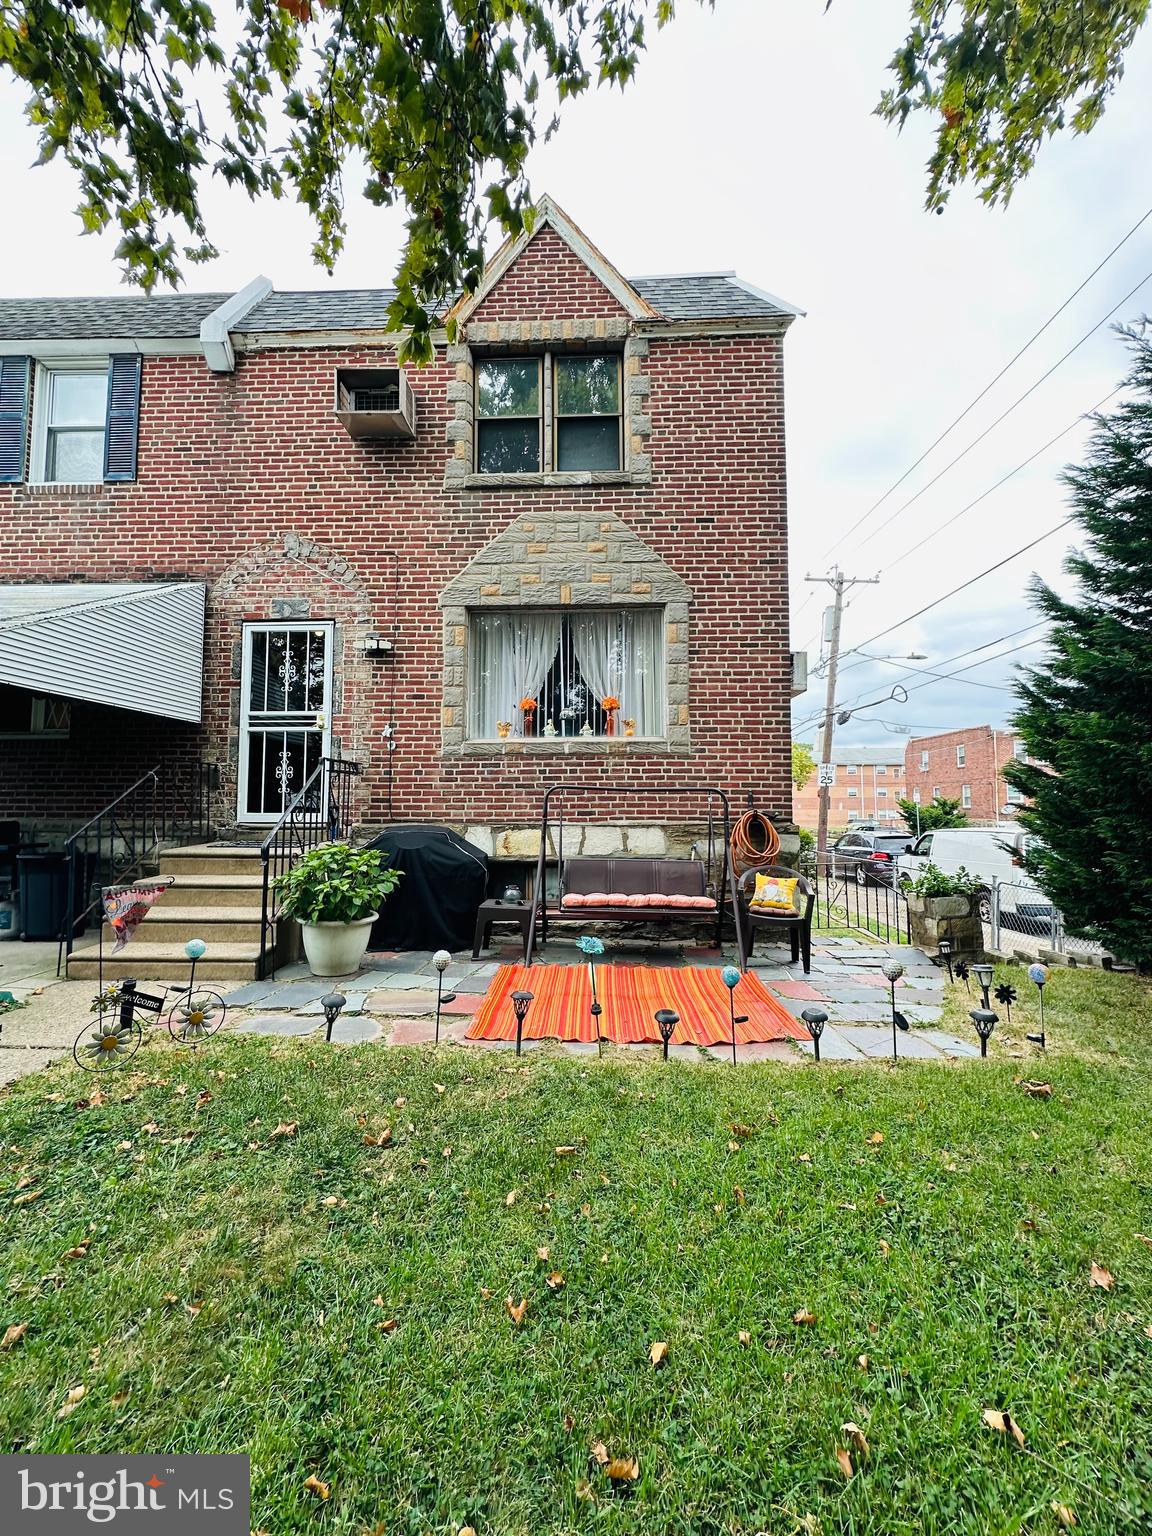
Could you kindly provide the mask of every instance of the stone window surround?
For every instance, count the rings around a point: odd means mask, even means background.
[[[579,511],[554,512],[545,509],[521,515],[470,562],[440,593],[443,632],[442,756],[490,758],[519,754],[593,758],[616,755],[688,755],[691,751],[689,717],[689,616],[692,594],[685,582],[614,514]],[[591,606],[618,608],[632,605],[664,609],[665,733],[661,738],[522,738],[493,742],[466,739],[466,695],[469,666],[469,613],[486,609],[540,608],[581,610]]]
[[[446,387],[450,415],[445,431],[451,455],[446,466],[445,489],[490,490],[510,487],[525,488],[649,485],[653,477],[648,442],[651,435],[651,417],[647,409],[651,383],[644,370],[649,351],[648,339],[635,334],[627,316],[579,320],[472,323],[462,328],[457,341],[447,346],[446,357],[455,374]],[[537,352],[571,345],[574,349],[622,348],[622,469],[599,471],[548,471],[482,475],[475,470],[475,376],[472,347],[491,352]]]

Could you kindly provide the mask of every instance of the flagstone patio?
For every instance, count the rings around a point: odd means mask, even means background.
[[[900,1058],[942,1060],[979,1055],[978,1043],[941,1031],[943,976],[924,952],[910,946],[883,946],[865,938],[815,938],[810,975],[782,956],[757,956],[752,967],[765,986],[798,1018],[805,1008],[820,1005],[830,1015],[821,1042],[822,1059],[859,1062],[892,1057],[891,997],[880,967],[889,959],[898,959],[906,969],[896,988],[897,1006],[913,1029],[897,1032],[896,1049]],[[318,1028],[323,1012],[319,998],[338,989],[348,1000],[332,1034],[335,1041],[371,1040],[400,1045],[425,1045],[434,1039],[437,975],[429,952],[371,954],[356,976],[330,980],[310,978],[302,965],[283,969],[276,979],[244,985],[226,996],[230,1008],[245,1010],[230,1023],[239,1032],[300,1036]],[[440,1040],[482,1049],[510,1049],[509,1041],[465,1041],[466,1031],[500,965],[521,960],[519,945],[494,949],[492,958],[477,962],[464,955],[456,956],[444,974],[443,990],[457,995],[441,1012]],[[722,966],[727,960],[717,949],[680,945],[655,947],[609,941],[602,965]],[[740,1046],[737,1059],[797,1061],[813,1049],[810,1042],[776,1042]],[[582,958],[573,943],[554,941],[535,964],[573,964]],[[729,1058],[728,1048],[681,1046],[671,1052],[686,1059]],[[525,1040],[524,1049],[546,1045],[573,1054],[595,1053],[595,1045]],[[622,1047],[652,1051],[651,1046]]]

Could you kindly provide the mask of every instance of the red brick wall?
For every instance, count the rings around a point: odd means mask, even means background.
[[[880,820],[897,832],[904,831],[905,824],[898,810],[898,799],[905,794],[903,760],[894,760],[881,766],[855,761],[856,774],[849,774],[850,758],[836,764],[836,781],[832,787],[829,808],[829,828],[838,831],[850,825],[851,821]],[[792,816],[800,827],[815,831],[818,821],[820,792],[815,772],[802,790],[792,789]],[[891,817],[882,816],[883,811],[893,813]],[[849,795],[851,790],[857,790],[856,796]]]
[[[184,578],[210,583],[205,722],[207,742],[228,778],[235,764],[240,620],[270,618],[274,599],[308,597],[313,617],[338,623],[337,670],[342,686],[333,725],[346,753],[365,763],[363,817],[484,822],[532,818],[547,782],[592,780],[607,792],[599,807],[626,817],[680,819],[699,807],[673,796],[628,798],[628,790],[678,783],[715,784],[788,819],[791,806],[782,341],[777,337],[654,341],[644,367],[651,381],[651,486],[448,492],[444,488],[447,366],[442,357],[414,376],[419,428],[415,443],[353,443],[333,415],[333,370],[340,365],[389,364],[391,353],[318,349],[241,353],[235,374],[213,375],[200,357],[144,358],[138,482],[69,492],[52,488],[0,487],[0,567],[6,579],[124,581]],[[440,744],[442,624],[436,595],[467,561],[522,512],[590,509],[615,512],[692,587],[690,672],[691,756],[652,752],[441,760]],[[97,805],[110,776],[105,739],[76,729],[72,773],[91,772]],[[371,628],[394,638],[394,661],[364,660],[352,642]],[[11,744],[0,742],[0,815],[11,792]],[[390,799],[383,732],[394,708],[397,742]],[[34,778],[45,760],[37,748],[19,758]],[[542,302],[539,270],[524,283]],[[587,316],[591,295],[582,291],[573,308]],[[556,238],[545,230],[530,251]]]
[[[919,788],[923,804],[929,803],[937,786],[943,797],[962,800],[965,784],[971,788],[971,805],[965,809],[970,822],[995,822],[1008,802],[1008,787],[1003,776],[1003,768],[1013,757],[1017,738],[1012,732],[994,731],[988,725],[909,740],[906,746],[905,768],[908,797]],[[964,766],[957,766],[956,749],[962,745],[966,753]],[[926,751],[928,755],[928,769],[921,769],[921,754]]]
[[[623,316],[624,309],[608,290],[552,228],[546,225],[535,235],[514,263],[471,315],[470,321],[489,323],[536,318],[563,319]]]

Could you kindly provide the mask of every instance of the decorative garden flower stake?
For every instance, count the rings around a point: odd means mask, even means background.
[[[892,1025],[892,1050],[894,1064],[897,1059],[897,1028],[907,1032],[910,1028],[907,1018],[896,1009],[895,996],[896,984],[904,974],[906,968],[899,961],[889,960],[884,963],[881,969],[890,986]]]
[[[994,995],[997,1001],[1007,1010],[1007,1022],[1011,1024],[1011,1004],[1017,1000],[1016,990],[1009,983],[1001,983],[995,990]]]

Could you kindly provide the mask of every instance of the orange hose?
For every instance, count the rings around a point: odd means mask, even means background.
[[[752,868],[759,868],[774,863],[780,849],[779,835],[771,821],[757,811],[749,810],[741,815],[732,829],[730,842],[733,864],[738,875]]]

